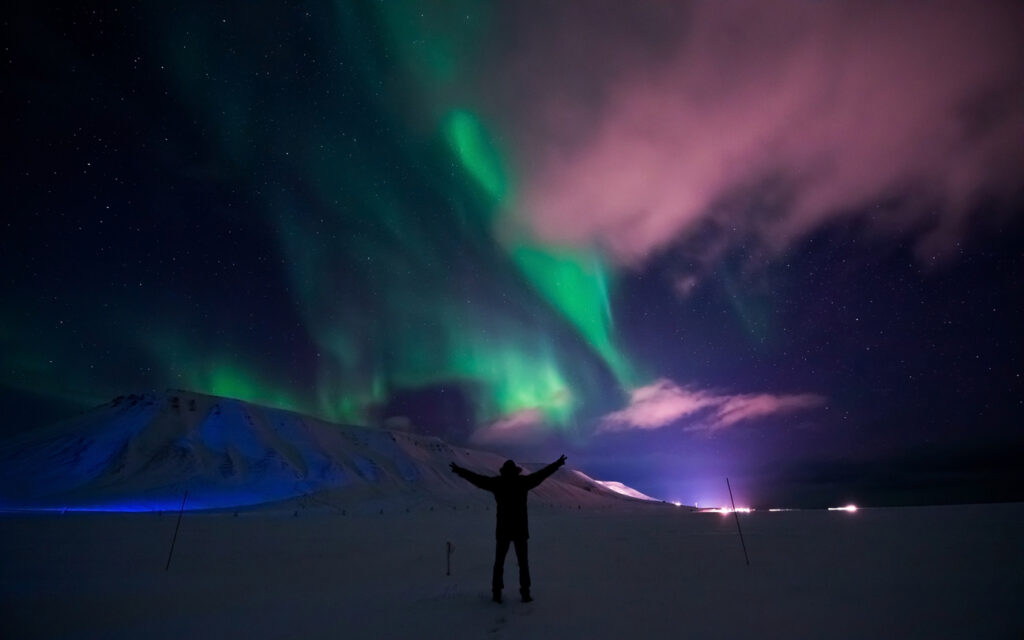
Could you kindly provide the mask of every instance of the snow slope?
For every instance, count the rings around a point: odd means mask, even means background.
[[[129,511],[178,510],[187,491],[186,510],[235,508],[276,503],[282,509],[380,510],[398,505],[408,509],[430,505],[488,504],[492,498],[451,473],[448,466],[451,461],[481,473],[494,474],[504,459],[494,454],[452,446],[436,438],[405,432],[334,424],[292,412],[219,397],[169,389],[167,393],[123,396],[76,419],[0,444],[0,509],[75,509]],[[580,473],[561,470],[533,492],[531,500],[540,504],[587,506],[618,504],[629,499]],[[523,464],[528,472],[542,465]]]
[[[577,471],[578,474],[583,475],[588,479],[616,493],[639,500],[661,502],[660,501],[620,482],[614,481],[607,481],[593,480],[581,472]]]

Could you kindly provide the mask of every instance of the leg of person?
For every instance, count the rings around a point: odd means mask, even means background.
[[[523,602],[529,602],[533,600],[530,592],[531,582],[529,569],[528,546],[528,540],[525,538],[514,540],[515,550],[519,568],[520,592]]]
[[[506,538],[498,538],[496,542],[495,555],[495,559],[492,577],[492,599],[496,602],[501,602],[501,594],[503,587],[503,569],[506,556],[510,546],[511,540]]]

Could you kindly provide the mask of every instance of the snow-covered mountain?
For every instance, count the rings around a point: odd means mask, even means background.
[[[237,400],[170,389],[164,393],[123,396],[74,419],[0,443],[0,508],[96,509],[137,511],[178,509],[187,490],[186,510],[232,508],[290,501],[297,506],[352,510],[400,505],[405,509],[422,506],[488,503],[492,498],[449,472],[450,461],[484,474],[494,474],[504,459],[495,454],[450,445],[435,437],[397,431],[336,424],[284,410],[261,406]],[[562,469],[532,493],[539,504],[597,506],[637,502],[578,472]],[[528,472],[543,465],[523,464]]]

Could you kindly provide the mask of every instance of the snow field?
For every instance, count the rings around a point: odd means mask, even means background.
[[[518,603],[516,558],[511,551],[506,564],[506,603],[489,603],[489,581],[493,550],[493,509],[419,510],[341,516],[334,510],[294,512],[185,513],[170,570],[163,571],[177,514],[0,515],[0,636],[19,638],[501,638],[1018,638],[1024,630],[1024,504],[861,510],[855,513],[808,511],[740,515],[752,566],[745,566],[732,515],[698,514],[667,506],[597,511],[532,505],[530,553],[536,603]],[[445,576],[445,542],[453,542],[452,576]]]

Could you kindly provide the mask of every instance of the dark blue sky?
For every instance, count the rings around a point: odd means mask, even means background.
[[[1023,17],[1014,3],[885,6],[792,1],[745,12],[729,3],[576,5],[451,3],[442,8],[296,3],[223,9],[196,2],[167,7],[127,3],[21,8],[6,17],[3,95],[9,123],[5,144],[0,383],[7,435],[34,429],[125,393],[172,387],[240,398],[342,421],[413,428],[527,460],[561,454],[593,477],[620,480],[663,499],[721,504],[727,474],[743,502],[765,505],[893,504],[1022,499],[1024,383],[1022,379],[1024,44],[1012,27]]]

